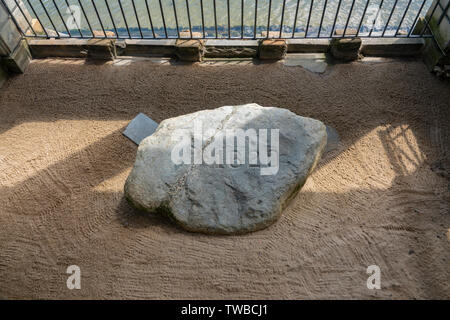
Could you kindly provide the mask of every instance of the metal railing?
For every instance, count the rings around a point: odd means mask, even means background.
[[[431,18],[439,6],[442,13],[438,20],[439,25],[444,18],[449,19],[448,12],[449,0],[444,8],[439,0],[432,4],[432,0],[0,0],[6,6],[22,34],[27,37],[60,38],[164,39],[179,38],[224,39],[299,38],[366,37],[376,38],[409,37],[432,37],[429,26]]]

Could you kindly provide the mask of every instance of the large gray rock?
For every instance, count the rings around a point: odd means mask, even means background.
[[[125,194],[127,199],[138,208],[152,212],[166,214],[184,228],[190,231],[217,234],[243,233],[265,228],[277,220],[288,202],[300,189],[315,166],[326,144],[327,136],[325,125],[320,121],[298,116],[286,109],[260,107],[257,103],[238,106],[227,106],[212,110],[201,111],[165,120],[159,126],[154,134],[143,140],[139,146],[134,166],[125,184]],[[245,150],[246,155],[243,164],[192,163],[201,159],[201,153],[215,156],[211,149],[220,150],[217,146],[224,145],[224,154],[229,147],[236,159],[240,156],[237,140],[227,140],[224,136],[236,129],[255,129],[259,140],[248,139]],[[200,153],[194,154],[180,151],[180,147],[184,148],[197,147]],[[191,164],[179,163],[182,155],[192,160]],[[248,154],[256,155],[259,164],[249,164],[252,160]],[[268,149],[272,151],[269,155],[260,141],[267,141]],[[272,159],[268,165],[264,165],[264,154]],[[200,127],[204,134],[192,138]],[[268,128],[266,140],[262,139],[264,130]],[[279,133],[278,146],[276,136],[277,128]],[[248,153],[258,146],[257,152]],[[185,130],[181,136],[179,129]],[[227,159],[218,155],[218,159]],[[246,132],[251,136],[251,130]]]

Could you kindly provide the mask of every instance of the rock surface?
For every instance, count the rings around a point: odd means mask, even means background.
[[[351,61],[359,59],[359,51],[362,43],[360,38],[333,38],[330,43],[331,53],[334,58],[339,60],[346,61]]]
[[[139,146],[134,166],[125,184],[125,197],[138,208],[151,212],[167,214],[184,228],[190,231],[214,234],[229,234],[250,232],[264,228],[276,221],[289,200],[298,192],[315,166],[325,146],[327,138],[325,125],[320,121],[298,116],[286,109],[261,107],[255,103],[239,106],[227,106],[211,110],[205,110],[165,120],[161,123],[155,133],[143,140]],[[196,143],[191,137],[200,128],[204,131],[200,138],[203,154],[210,151],[212,146],[224,145],[224,152],[229,145],[223,137],[227,130],[244,129],[254,129],[259,133],[258,144],[263,141],[260,129],[268,129],[268,149],[272,150],[270,157],[278,155],[278,170],[272,174],[262,175],[263,169],[268,167],[259,161],[257,165],[248,164],[250,146],[246,143],[244,164],[200,164],[176,164],[173,160],[172,153],[176,145],[180,146],[180,139],[174,139],[175,129],[184,129],[189,136],[186,146],[190,147]],[[274,142],[278,140],[271,134],[279,128],[279,148]],[[258,148],[258,160],[264,152],[264,148]],[[236,142],[232,141],[232,151],[236,151]],[[268,165],[273,166],[274,161]]]

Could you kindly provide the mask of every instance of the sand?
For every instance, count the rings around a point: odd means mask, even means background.
[[[430,75],[420,60],[371,60],[331,66],[324,75],[313,74],[299,67],[286,67],[281,64],[239,65],[177,65],[125,60],[114,63],[96,64],[78,60],[34,60],[26,73],[11,78],[0,91],[0,298],[104,298],[197,299],[244,298],[248,299],[383,298],[450,298],[450,194],[449,189],[450,85]],[[203,109],[250,103],[287,108],[300,115],[317,118],[336,129],[342,138],[339,148],[325,155],[301,191],[289,205],[278,222],[265,230],[241,236],[208,236],[186,232],[162,217],[145,214],[130,207],[123,197],[123,184],[134,162],[136,146],[120,134],[124,127],[138,112],[144,112],[156,121]],[[369,290],[366,285],[368,265],[379,265],[381,272],[381,290]],[[66,268],[74,264],[81,268],[81,290],[68,290]]]

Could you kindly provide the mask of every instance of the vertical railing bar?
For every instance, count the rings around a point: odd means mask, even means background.
[[[189,27],[190,34],[190,38],[193,38],[192,29],[191,19],[190,16],[189,1],[187,0],[185,0],[186,4],[187,13],[188,17]]]
[[[296,10],[295,14],[293,27],[292,38],[296,37],[295,36],[295,33],[297,21],[298,15],[299,4],[300,0],[297,0]]]
[[[10,9],[7,5],[4,0],[2,0],[3,5],[7,11],[13,22],[20,34],[25,35],[25,32],[24,32],[16,19]]]
[[[174,10],[175,23],[176,23],[177,35],[178,39],[180,37],[179,34],[179,27],[177,13],[175,2],[175,0],[172,0],[172,2]],[[147,7],[148,9],[148,6]],[[152,28],[153,30],[153,27]]]
[[[269,38],[270,29],[270,25],[271,11],[272,0],[269,1],[268,16],[267,29],[267,33],[266,38]]]
[[[47,37],[48,38],[50,38],[48,34],[44,25],[37,14],[33,6],[32,6],[30,1],[28,0],[27,1],[28,3],[33,12],[33,13],[36,17],[38,21],[42,27],[43,30]],[[12,12],[11,15],[12,17]]]
[[[20,6],[17,2],[16,0],[14,0],[14,1],[16,5],[19,9],[25,20],[35,36],[37,36],[37,35],[28,19],[24,13]],[[6,8],[9,13],[10,11],[9,9],[3,1],[2,2]],[[25,33],[23,32],[21,27],[19,25],[20,29],[19,29],[25,36]],[[70,31],[69,34],[70,36]],[[11,15],[12,17],[12,14]]]
[[[168,38],[168,34],[166,25],[165,18],[162,6],[161,0],[159,0],[159,4],[161,16],[162,18],[163,26],[164,30],[165,38]]]
[[[121,2],[121,0],[118,0],[119,5],[122,15],[124,19],[124,21],[127,31],[129,39],[131,39],[131,35],[128,25],[123,9]]]
[[[244,31],[244,4],[244,0],[241,0],[241,39],[243,39]]]
[[[379,16],[380,12],[382,11],[383,1],[384,0],[381,0],[379,7],[373,22],[368,36],[371,37],[373,31]],[[426,1],[428,0],[423,0]]]
[[[136,9],[134,0],[131,0],[133,9],[135,14],[136,19],[139,30],[139,31],[141,38],[142,39],[143,39],[143,35],[139,19]]]
[[[230,14],[230,4],[229,0],[227,0],[227,13],[228,29],[228,39],[231,39],[231,31]]]
[[[345,37],[347,28],[351,17],[355,2],[355,0],[353,0],[347,19],[343,34],[342,33],[342,37]]]
[[[39,1],[43,8],[45,13],[47,16],[52,26],[55,30],[55,31],[57,34],[58,38],[60,38],[60,34],[56,27],[57,26],[55,26],[53,21],[48,13],[48,12],[45,6],[42,1],[43,0],[39,0]]]
[[[418,11],[416,16],[411,27],[410,31],[408,33],[407,37],[410,37],[412,32],[413,32],[415,26],[417,21],[424,6],[427,0],[423,0],[422,4],[419,10]]]
[[[119,34],[113,17],[108,3],[108,0],[105,0],[105,2],[110,18],[113,25],[114,31],[115,29],[116,38],[119,39]]]
[[[440,17],[438,20],[437,25],[439,26],[442,21],[445,15],[446,17],[447,15],[447,13],[450,6],[450,1],[448,2],[447,3],[447,4]],[[440,6],[442,10],[442,6],[440,4]]]
[[[370,2],[370,0],[367,0],[366,5],[363,12],[360,22],[359,22],[356,36],[359,36],[361,27],[367,10],[368,6]]]
[[[304,37],[306,38],[308,33],[309,27],[312,11],[313,6],[314,4],[314,0],[311,0],[311,5],[309,10],[309,14],[308,16],[306,28],[305,32],[305,36]]]
[[[55,0],[52,0],[53,3],[62,22],[69,35],[69,37],[72,37],[70,32],[68,28],[60,11],[58,7],[55,2]]]
[[[320,38],[320,35],[322,27],[323,21],[325,14],[327,3],[328,0],[325,0],[324,5],[322,12],[322,14],[320,22],[318,34],[318,38]]]
[[[331,31],[330,37],[332,38],[333,37],[333,33],[335,30],[335,28],[336,24],[340,9],[342,1],[343,0],[339,0],[338,6],[336,12],[333,24]]]
[[[214,13],[215,29],[215,36],[217,40],[218,37],[218,33],[217,20],[216,5],[216,0],[213,1]]]
[[[87,23],[92,35],[92,37],[94,37],[94,33],[92,28],[85,11],[83,6],[80,0],[78,0],[78,2],[80,5],[80,7],[87,22]]]
[[[389,17],[386,24],[385,25],[384,29],[383,30],[381,37],[384,37],[384,35],[389,24],[392,16],[397,4],[398,0],[395,0],[393,7],[391,10]]]
[[[205,24],[204,13],[203,0],[200,0],[201,10],[202,26],[202,28],[203,38],[207,37],[205,35]]]
[[[67,0],[65,0],[65,1],[67,8],[69,11],[71,15],[76,26],[81,38],[85,38],[84,37],[81,31],[81,26],[79,26],[77,21],[76,20],[74,14],[73,16],[73,12],[70,8],[70,6]]]
[[[411,4],[412,0],[409,0],[408,4],[403,14],[398,26],[394,35],[395,36],[397,36],[401,26],[408,11]]]
[[[258,4],[258,0],[255,0],[255,8],[254,25],[254,29],[253,38],[256,39],[257,25],[257,12]]]
[[[279,38],[283,37],[282,36],[283,25],[284,19],[284,15],[286,0],[283,0],[282,12],[280,24],[280,31]]]
[[[437,0],[436,3],[436,4],[433,9],[430,15],[430,19],[428,20],[426,19],[426,15],[425,17],[426,23],[422,30],[421,31],[420,36],[423,36],[424,33],[429,24],[429,23],[433,16],[435,11],[436,10],[440,0]]]
[[[99,13],[95,4],[95,0],[91,0],[92,3],[98,19],[101,27],[104,34],[104,38],[108,38],[105,31],[104,26],[101,20]]]

